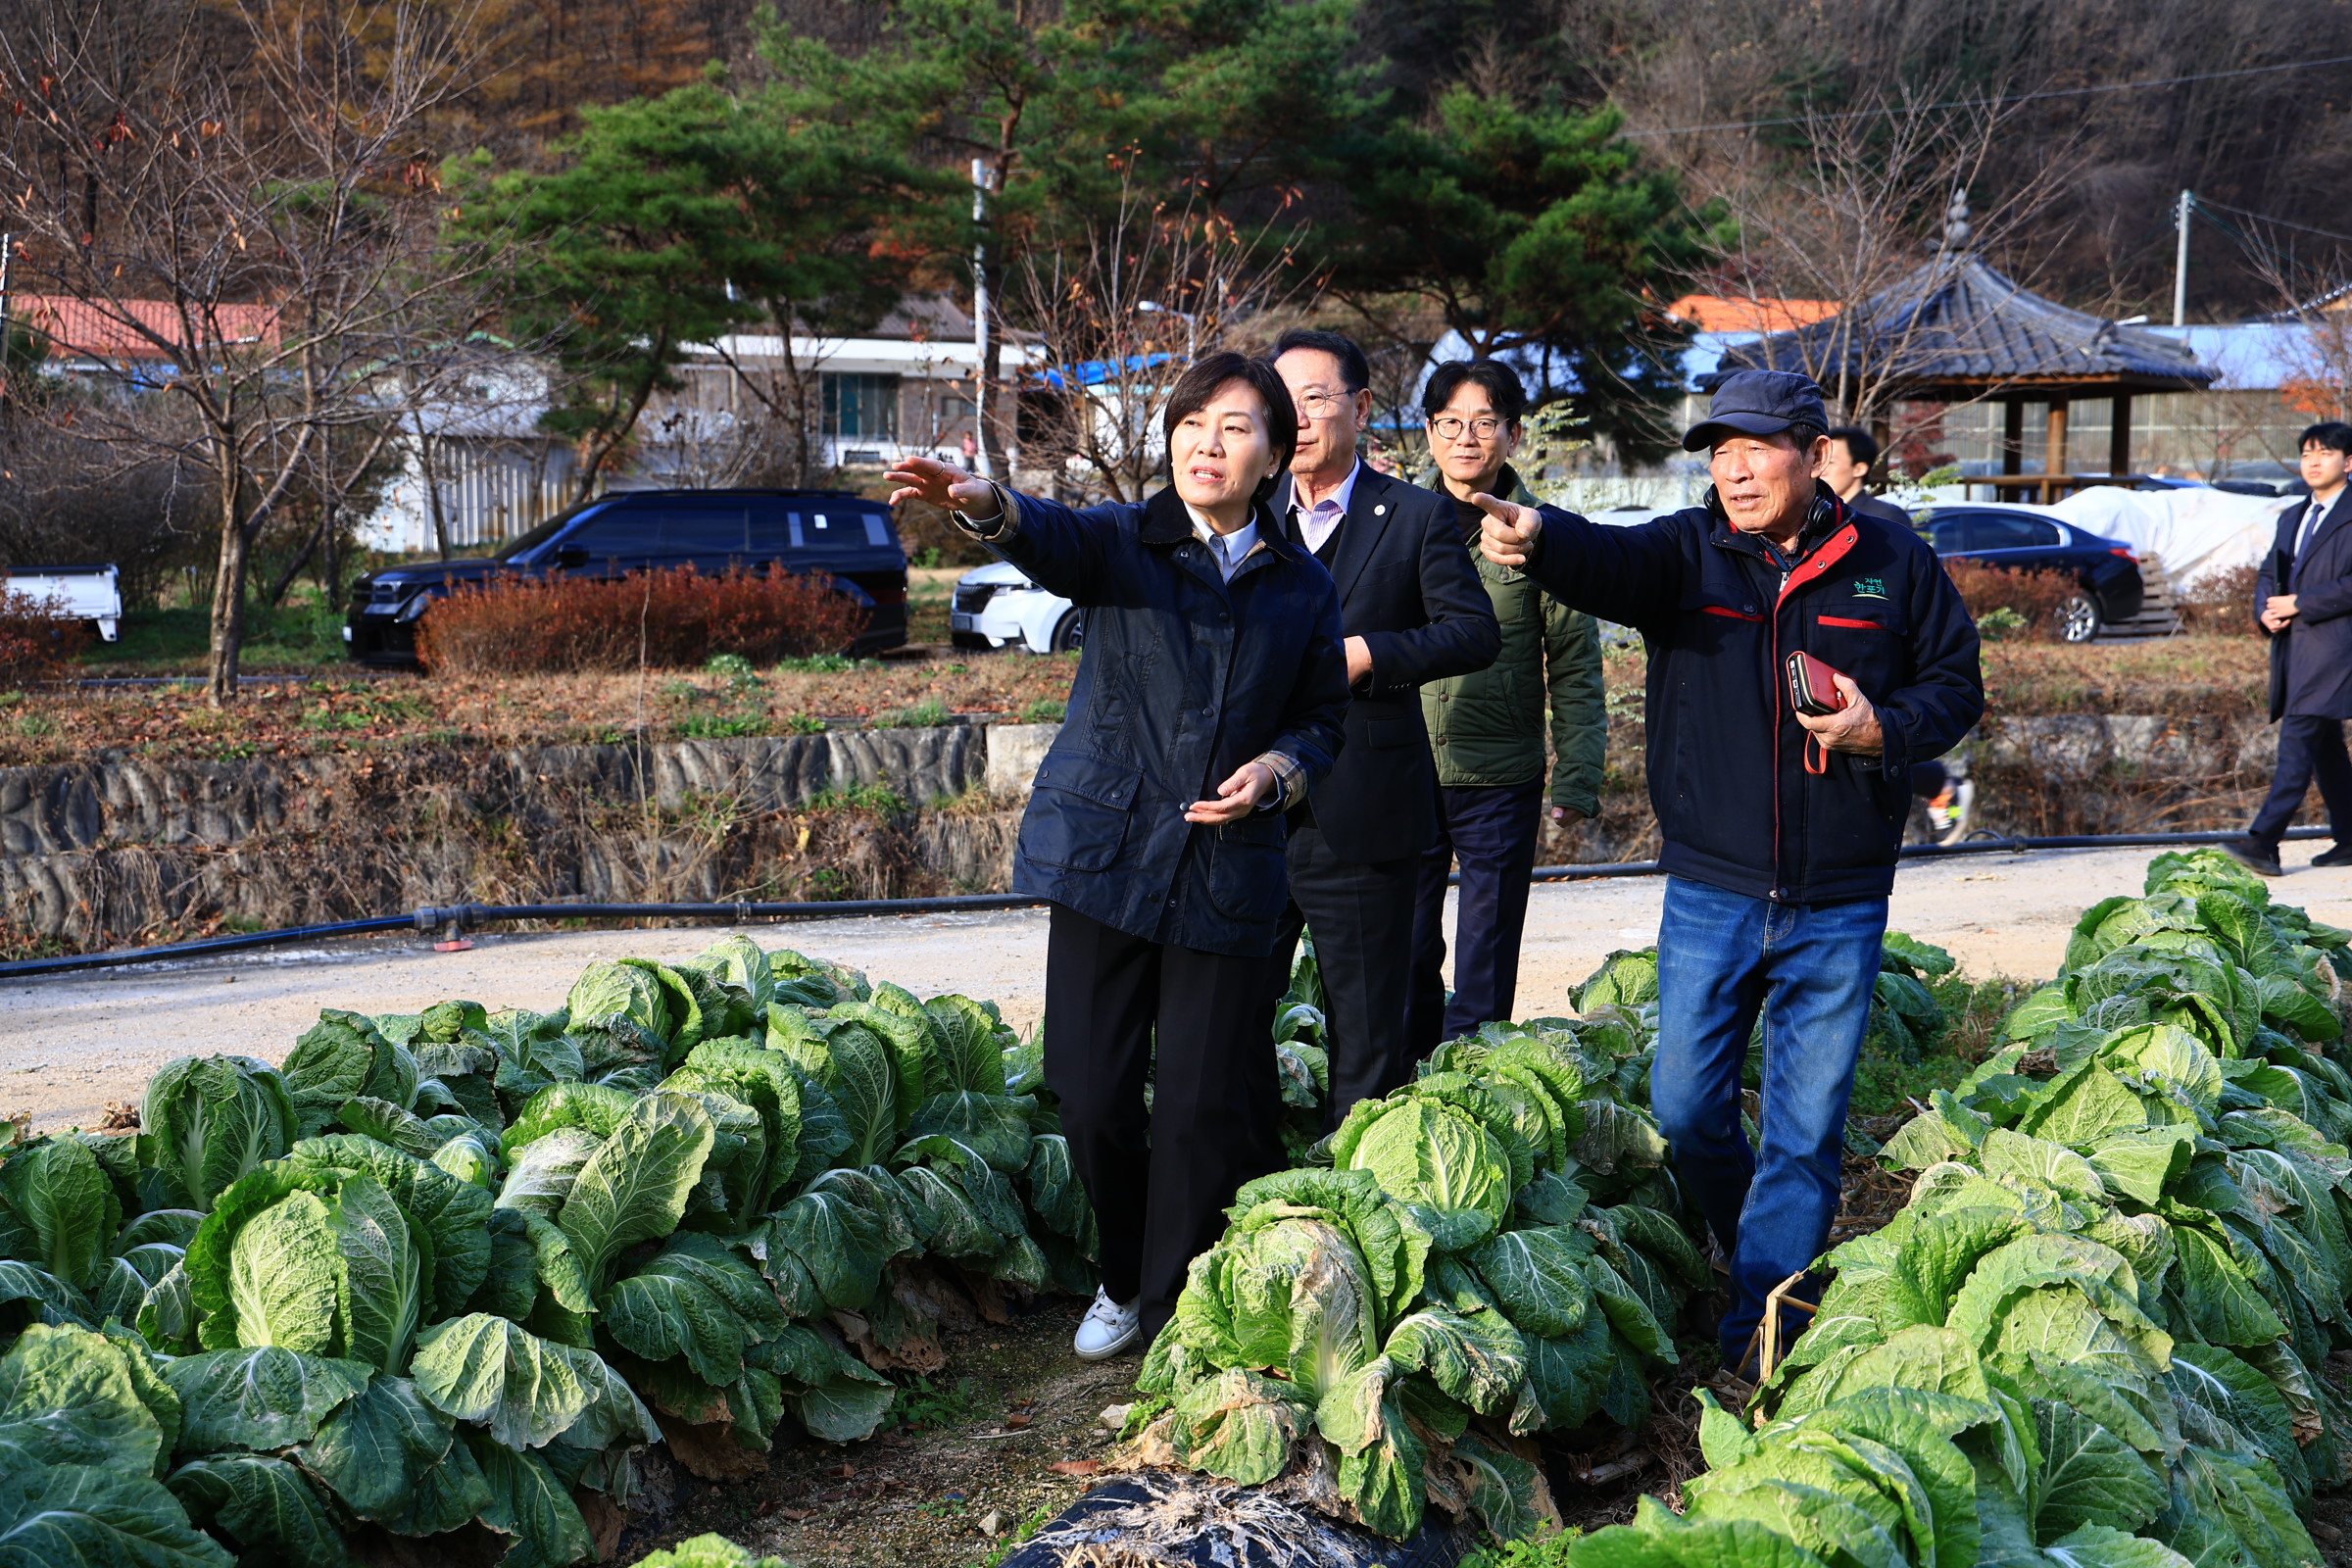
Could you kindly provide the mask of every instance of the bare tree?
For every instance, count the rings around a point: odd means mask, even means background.
[[[1718,165],[1716,192],[1738,222],[1742,247],[1725,270],[1726,292],[1748,303],[1758,330],[1777,333],[1829,314],[1826,329],[1785,339],[1837,408],[1854,421],[1885,417],[1902,385],[1951,347],[1926,326],[1921,309],[1971,252],[2024,271],[2047,239],[2048,215],[2067,183],[2073,151],[2063,144],[2048,149],[2036,174],[1984,215],[1974,212],[1969,193],[1978,188],[2017,110],[1996,90],[1968,95],[1956,80],[1939,79],[1873,91],[1835,110],[1810,106],[1781,129],[1796,151]]]
[[[211,11],[189,7],[179,31],[160,33],[133,79],[64,10],[0,34],[0,88],[27,110],[0,122],[0,181],[13,195],[34,291],[65,298],[74,309],[48,329],[129,394],[158,380],[190,411],[196,433],[172,455],[201,466],[216,490],[220,539],[211,613],[210,701],[235,699],[250,567],[257,543],[306,478],[318,475],[321,438],[383,425],[402,392],[438,379],[440,356],[412,345],[463,341],[470,322],[420,337],[416,322],[463,297],[482,259],[445,250],[427,121],[470,81],[476,0],[233,0]],[[125,420],[105,435],[142,440],[140,424]],[[364,435],[343,450],[356,460],[368,444]],[[226,27],[229,47],[203,28]]]
[[[1196,205],[1168,206],[1137,191],[1130,176],[1109,216],[1090,221],[1067,245],[1034,245],[1017,266],[1013,287],[1016,317],[1033,335],[1040,380],[1024,397],[1024,458],[1032,466],[1050,466],[1083,491],[1113,500],[1141,501],[1158,472],[1165,447],[1159,423],[1184,366],[1202,353],[1228,347],[1250,320],[1291,301],[1299,286],[1287,268],[1290,236],[1271,223],[1245,232],[1223,216]]]

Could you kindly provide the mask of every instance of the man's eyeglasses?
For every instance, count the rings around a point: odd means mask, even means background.
[[[1333,416],[1342,411],[1352,407],[1351,395],[1315,391],[1295,395],[1294,402],[1298,412],[1307,419],[1320,419]]]
[[[1482,442],[1494,440],[1503,428],[1504,420],[1494,416],[1483,416],[1469,421],[1457,416],[1446,416],[1428,420],[1428,427],[1434,435],[1443,440],[1454,440],[1460,438],[1467,430]]]

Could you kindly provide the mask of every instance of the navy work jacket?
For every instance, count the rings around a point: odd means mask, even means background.
[[[1821,485],[1792,556],[1732,526],[1711,489],[1704,504],[1633,527],[1603,526],[1547,506],[1528,571],[1568,606],[1639,629],[1647,643],[1646,772],[1667,872],[1749,896],[1799,905],[1887,896],[1911,801],[1908,767],[1946,753],[1979,721],[1984,707],[1978,632],[1962,599],[1930,547],[1915,531],[1848,509]],[[1876,709],[1886,743],[1881,756],[1829,753],[1818,775],[1806,767],[1807,732],[1797,721],[1782,668],[1793,650],[1802,650],[1852,678]]]
[[[1013,891],[1046,898],[1135,937],[1208,953],[1264,957],[1289,898],[1285,814],[1268,808],[1219,828],[1187,822],[1183,813],[1244,763],[1274,751],[1296,763],[1295,792],[1327,776],[1340,747],[1348,693],[1338,595],[1326,568],[1287,539],[1267,509],[1256,513],[1260,544],[1227,582],[1172,488],[1141,504],[1113,503],[1082,510],[1000,488],[1009,499],[1012,525],[983,542],[1037,582],[1085,610],[1084,648],[1064,725],[1037,773],[1015,852]]]

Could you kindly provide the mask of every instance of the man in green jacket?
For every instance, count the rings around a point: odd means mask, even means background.
[[[1420,692],[1441,786],[1441,840],[1422,858],[1415,913],[1413,966],[1406,1036],[1416,1057],[1487,1021],[1511,1018],[1532,870],[1540,842],[1546,762],[1544,735],[1547,705],[1555,761],[1550,786],[1550,818],[1565,825],[1595,814],[1607,736],[1601,656],[1592,619],[1563,606],[1519,570],[1489,564],[1477,551],[1483,513],[1467,499],[1480,491],[1537,504],[1508,464],[1522,436],[1526,397],[1515,371],[1497,361],[1483,360],[1441,365],[1429,379],[1423,401],[1436,470],[1421,482],[1453,498],[1462,534],[1502,626],[1502,652],[1487,669],[1424,684]],[[1442,920],[1448,876],[1457,859],[1461,873],[1452,997],[1447,1001],[1443,972],[1446,950]]]

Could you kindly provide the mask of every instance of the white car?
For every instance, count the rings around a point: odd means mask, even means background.
[[[39,566],[35,565],[0,569],[0,588],[44,604],[65,618],[80,620],[93,628],[104,643],[118,642],[122,606],[117,566],[109,564]]]
[[[1030,581],[1019,568],[1001,561],[972,569],[958,580],[952,600],[951,634],[956,647],[997,649],[1014,645],[1036,653],[1077,651],[1083,644],[1083,613],[1069,601]]]

